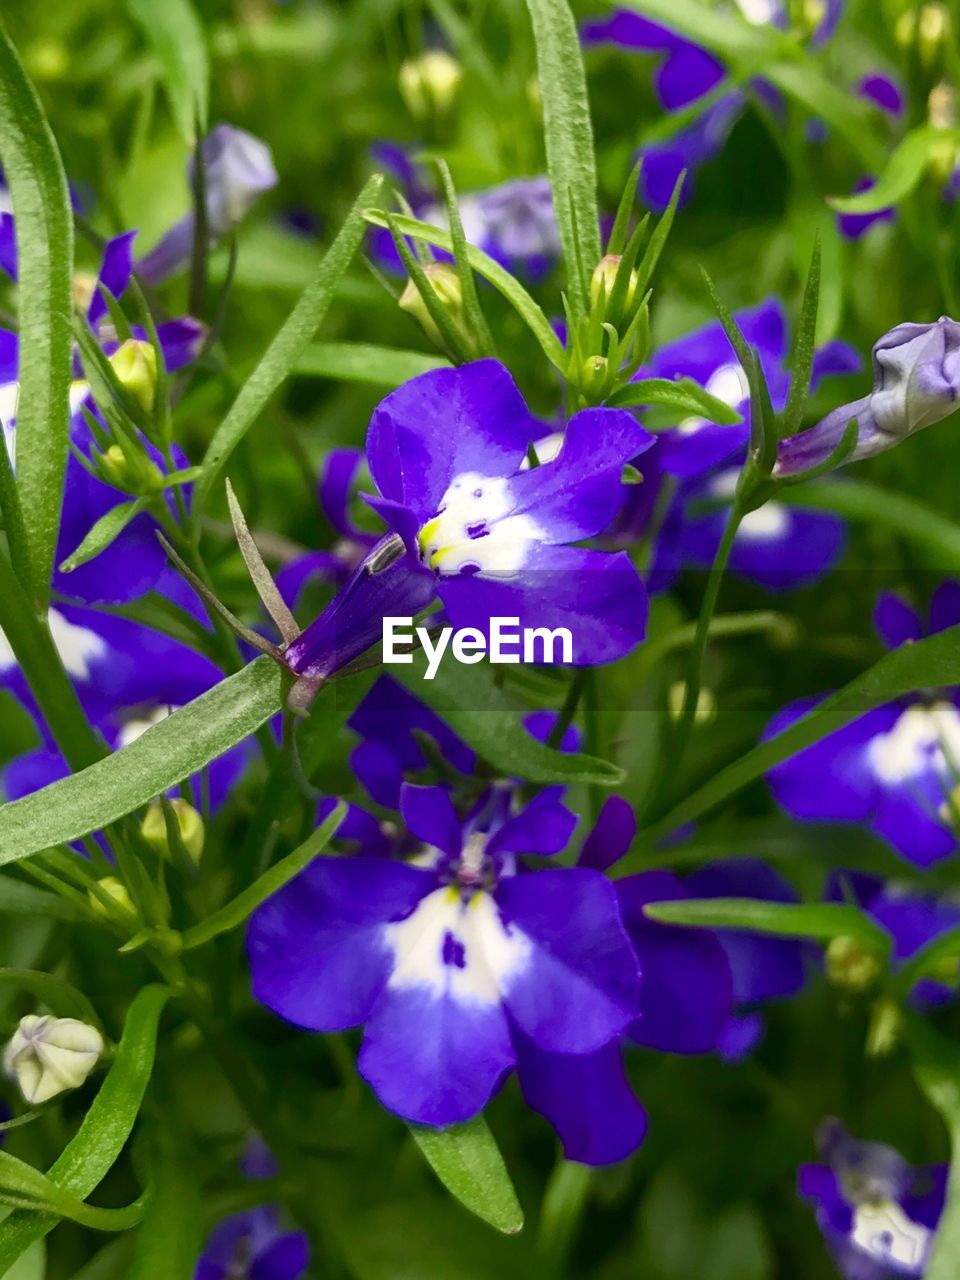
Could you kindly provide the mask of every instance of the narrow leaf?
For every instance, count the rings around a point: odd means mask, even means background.
[[[226,485],[229,512],[242,558],[262,604],[277,627],[285,643],[289,643],[300,634],[300,628],[283,598],[263,559],[258,546],[250,531],[231,484],[228,478]]]
[[[524,1220],[522,1211],[501,1154],[483,1116],[479,1115],[467,1123],[440,1129],[410,1125],[410,1131],[421,1152],[447,1190],[470,1211],[504,1234],[515,1234],[522,1229]]]
[[[16,880],[9,876],[0,876],[0,913],[30,916],[74,922],[86,919],[70,903],[56,893]]]
[[[198,122],[201,135],[206,133],[209,95],[209,64],[203,28],[189,0],[127,0],[129,12],[142,28],[160,64],[163,84],[177,128],[185,141],[191,144],[195,141],[195,126]]]
[[[946,1039],[918,1018],[913,1018],[909,1026],[909,1042],[917,1081],[930,1102],[942,1117],[950,1138],[951,1160],[945,1205],[937,1229],[931,1255],[923,1270],[924,1280],[955,1280],[960,1270],[960,1050],[955,1043]]]
[[[0,808],[0,863],[22,859],[56,844],[66,843],[109,825],[173,787],[252,734],[282,708],[282,674],[275,662],[264,656],[148,730],[141,738],[86,769]]]
[[[181,1136],[166,1123],[153,1123],[143,1148],[151,1191],[143,1222],[138,1232],[134,1257],[124,1275],[127,1280],[193,1280],[203,1239],[202,1201],[195,1156]]]
[[[294,851],[271,868],[232,901],[184,934],[183,947],[187,950],[200,946],[214,938],[243,924],[258,906],[276,893],[295,877],[326,848],[345,815],[347,806],[341,801],[323,823]]]
[[[549,783],[582,781],[604,786],[615,786],[623,777],[622,771],[611,763],[586,755],[553,750],[534,738],[523,726],[524,711],[515,708],[495,683],[489,666],[440,666],[433,681],[423,680],[423,653],[416,655],[413,665],[397,665],[391,673],[429,706],[482,757],[506,776],[519,776],[533,783]]]
[[[295,367],[299,358],[315,334],[331,304],[342,279],[360,244],[364,229],[362,210],[377,198],[383,180],[377,175],[370,179],[359,195],[358,200],[323,259],[315,277],[303,292],[290,315],[273,340],[216,431],[204,459],[204,474],[198,482],[194,496],[194,509],[199,510],[205,503],[228,458],[265,408],[270,398]]]
[[[19,283],[18,298],[20,340],[19,357],[20,394],[17,418],[17,482],[33,580],[22,584],[39,606],[47,603],[59,526],[60,505],[68,454],[73,254],[73,223],[67,185],[60,155],[39,101],[5,29],[0,24],[0,152],[12,198],[16,227]]]
[[[449,361],[441,356],[368,344],[347,342],[316,343],[306,348],[296,363],[293,372],[300,375],[366,383],[373,385],[395,388],[414,377],[437,368],[449,367]]]
[[[817,234],[805,287],[800,319],[795,340],[791,364],[791,379],[787,404],[783,416],[780,432],[784,437],[799,431],[808,395],[816,343],[821,267],[821,252],[819,235]]]
[[[468,329],[475,342],[478,355],[494,355],[494,343],[479,298],[472,268],[469,261],[467,244],[455,190],[449,168],[443,160],[438,160],[437,164],[441,179],[449,224],[454,248],[454,255],[463,298],[464,313]]]
[[[642,406],[658,404],[675,408],[686,414],[692,414],[721,425],[733,425],[741,421],[741,416],[734,407],[712,395],[690,378],[679,378],[673,381],[660,378],[652,378],[633,381],[617,392],[607,401],[608,405],[618,407]]]
[[[152,1072],[160,1016],[169,995],[167,988],[152,985],[143,988],[133,1000],[127,1015],[123,1036],[108,1074],[76,1134],[49,1171],[49,1180],[67,1194],[84,1199],[93,1192],[115,1163],[131,1132]],[[49,1233],[59,1220],[55,1215],[18,1210],[0,1224],[0,1276],[35,1242]]]
[[[533,27],[544,116],[547,165],[553,192],[553,200],[567,269],[568,289],[576,317],[586,313],[588,302],[588,280],[585,276],[601,258],[594,143],[580,40],[568,0],[526,0]],[[574,266],[581,254],[586,272],[579,274]]]
[[[103,1026],[94,1007],[84,994],[67,982],[54,976],[40,971],[11,968],[0,968],[0,985],[27,992],[57,1015],[77,1019],[98,1027]]]
[[[645,914],[662,923],[722,929],[733,929],[785,937],[801,937],[827,941],[839,936],[855,937],[882,953],[888,953],[891,943],[890,936],[855,907],[836,903],[803,904],[770,902],[747,898],[714,898],[650,903],[644,909]]]
[[[924,175],[932,157],[943,148],[956,148],[960,140],[960,130],[923,126],[908,133],[893,152],[875,184],[861,193],[847,197],[830,197],[828,203],[839,212],[847,214],[866,214],[899,204],[914,190]]]
[[[44,1213],[53,1213],[92,1230],[109,1231],[125,1231],[136,1225],[142,1217],[142,1205],[139,1201],[124,1209],[101,1209],[85,1204],[82,1200],[63,1191],[45,1175],[7,1152],[0,1151],[0,1201]]]
[[[123,531],[149,504],[149,498],[139,498],[126,502],[120,503],[100,517],[89,531],[80,544],[60,565],[61,572],[68,573],[89,562],[110,546]]]

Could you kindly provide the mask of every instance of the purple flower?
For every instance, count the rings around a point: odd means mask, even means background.
[[[491,617],[518,617],[520,626],[565,627],[571,632],[574,665],[613,661],[631,650],[644,636],[646,601],[636,570],[623,553],[612,555],[575,545],[606,530],[620,506],[622,465],[649,446],[651,438],[628,411],[588,409],[571,419],[557,457],[533,469],[527,464],[527,445],[542,434],[506,369],[494,360],[421,374],[385,399],[374,413],[367,439],[368,466],[381,495],[368,501],[394,531],[375,547],[331,604],[285,651],[289,668],[309,680],[323,680],[381,638],[383,616],[413,616],[439,595],[453,627],[474,627],[487,634]]]
[[[310,1255],[308,1238],[302,1232],[286,1232],[281,1224],[278,1210],[274,1205],[265,1204],[232,1216],[219,1223],[209,1237],[196,1269],[195,1280],[300,1280],[309,1265]],[[271,1152],[258,1139],[249,1142],[240,1166],[248,1178],[255,1180],[275,1178],[280,1171]]]
[[[553,855],[566,846],[576,819],[552,795],[538,797],[517,814],[504,808],[505,792],[492,791],[478,810],[461,823],[447,790],[404,784],[399,798],[405,827],[423,846],[411,864],[364,857],[349,859],[321,858],[253,915],[248,940],[255,997],[289,1021],[316,1032],[366,1026],[357,1067],[385,1105],[411,1121],[438,1126],[463,1121],[480,1112],[514,1066],[524,1075],[524,1054],[594,1055],[615,1040],[637,1016],[639,989],[637,962],[621,923],[614,889],[601,873],[580,867],[523,872],[517,854]]]
[[[279,180],[268,145],[251,134],[227,124],[219,124],[205,137],[202,144],[206,190],[205,204],[208,229],[212,241],[227,235],[246,214],[261,194],[273,188]],[[150,283],[158,284],[189,262],[194,237],[195,217],[192,209],[167,232],[154,248],[137,263],[137,274]],[[192,187],[195,162],[192,157],[188,169],[188,178]]]
[[[960,324],[945,316],[930,324],[903,323],[884,335],[873,347],[873,389],[870,394],[834,410],[815,427],[783,440],[774,474],[785,476],[802,473],[826,461],[840,444],[850,421],[857,420],[857,441],[847,462],[870,458],[902,442],[912,434],[949,416],[955,410],[960,389]]]
[[[610,43],[631,51],[664,55],[658,66],[654,79],[658,95],[665,110],[672,112],[687,106],[712,90],[723,80],[725,72],[722,64],[703,48],[662,26],[628,10],[614,10],[609,16],[589,20],[581,27],[581,39],[587,45]]]
[[[909,1164],[896,1150],[883,1144],[862,1142],[852,1138],[838,1120],[828,1120],[819,1128],[818,1145],[827,1164],[801,1166],[798,1177],[798,1193],[815,1207],[817,1222],[832,1255],[846,1280],[897,1280],[923,1276],[933,1245],[934,1237],[944,1205],[948,1166],[940,1164],[917,1168]]]
[[[952,796],[958,786],[954,762],[960,760],[960,694],[953,688],[932,693],[912,695],[877,708],[776,766],[767,776],[776,802],[797,820],[857,823],[875,832],[908,860],[923,868],[955,852],[957,844]],[[890,594],[880,597],[873,621],[890,649],[919,638],[927,631],[918,615],[900,597]],[[931,603],[929,632],[936,632],[960,623],[960,585],[946,582],[934,593]],[[820,700],[807,698],[786,707],[773,719],[764,736],[770,738],[797,721]]]

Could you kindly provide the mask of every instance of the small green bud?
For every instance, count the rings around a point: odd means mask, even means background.
[[[867,1055],[873,1057],[885,1056],[893,1050],[901,1037],[903,1026],[903,1015],[899,1006],[892,999],[884,999],[877,1002],[873,1010],[867,1035],[866,1048]]]
[[[85,271],[74,272],[72,280],[72,300],[76,310],[86,312],[93,298],[94,292],[97,287],[98,279],[94,273]]]
[[[589,401],[599,401],[606,392],[609,375],[609,362],[606,357],[597,355],[589,357],[582,363],[580,378],[580,386],[585,397]]]
[[[131,460],[120,445],[115,444],[108,447],[98,459],[98,466],[103,477],[108,483],[125,492],[140,495],[147,495],[160,492],[163,487],[163,476],[158,467],[145,454]]]
[[[832,985],[849,992],[862,993],[874,985],[883,971],[882,961],[878,954],[855,937],[843,935],[833,938],[826,949],[825,960],[827,976]]]
[[[156,351],[150,343],[133,339],[124,342],[110,358],[110,362],[121,384],[148,415],[152,413],[155,401],[157,380],[157,362]]]
[[[175,814],[182,842],[193,862],[198,865],[204,849],[205,829],[201,815],[189,804],[181,798],[174,798],[169,802]],[[145,839],[161,857],[170,857],[170,851],[163,805],[158,801],[154,801],[149,808],[142,824],[141,831]]]
[[[454,324],[460,329],[465,331],[462,287],[456,269],[450,264],[443,261],[424,264],[423,270],[430,286]],[[417,319],[430,339],[441,349],[445,348],[444,338],[434,321],[414,281],[410,278],[399,300],[399,306]]]
[[[70,63],[69,51],[61,40],[50,37],[34,40],[26,50],[25,61],[33,77],[40,80],[51,81],[62,79],[69,69]]]
[[[950,35],[950,17],[945,5],[938,3],[922,5],[918,14],[915,7],[908,8],[897,21],[894,32],[896,41],[904,48],[916,45],[922,61],[929,66],[936,61]]]
[[[417,118],[424,118],[434,114],[441,116],[448,114],[455,100],[462,76],[461,66],[450,54],[442,50],[430,50],[415,58],[406,60],[401,66],[398,79],[400,92],[411,114]]]
[[[715,696],[709,688],[701,688],[698,695],[695,716],[695,725],[705,725],[710,723],[716,718],[717,710],[717,705]],[[671,686],[668,692],[668,711],[671,719],[675,722],[679,722],[683,707],[686,687],[684,681],[678,681]]]
[[[595,267],[591,280],[590,290],[591,304],[596,308],[599,304],[602,289],[605,302],[605,310],[609,305],[620,269],[621,255],[606,254]],[[625,313],[630,311],[636,298],[638,279],[636,271],[631,270],[623,306]]]
[[[137,914],[134,904],[126,887],[118,878],[110,876],[98,880],[98,888],[108,896],[117,909],[116,913],[102,901],[100,897],[91,890],[88,894],[88,898],[91,909],[98,915],[104,918],[108,918],[112,915],[121,914],[135,918]]]

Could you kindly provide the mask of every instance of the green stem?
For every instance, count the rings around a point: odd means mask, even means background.
[[[673,784],[678,777],[693,729],[702,685],[703,665],[713,617],[737,532],[746,513],[741,503],[735,500],[731,507],[722,538],[709,573],[706,589],[697,622],[684,691],[684,698],[676,729],[664,757],[665,764],[660,772],[654,799],[659,799],[667,788],[673,789]]]
[[[53,641],[46,619],[38,616],[4,553],[0,550],[0,626],[56,743],[72,770],[79,771],[103,758],[108,752],[88,721],[75,690]]]

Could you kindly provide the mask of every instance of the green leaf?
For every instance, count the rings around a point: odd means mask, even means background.
[[[919,1018],[912,1018],[908,1037],[917,1081],[930,1102],[942,1117],[950,1137],[951,1161],[946,1200],[936,1233],[931,1256],[924,1269],[924,1280],[955,1280],[960,1270],[960,1050],[955,1043],[942,1037]]]
[[[589,275],[601,257],[594,142],[580,40],[568,0],[526,0],[533,26],[543,107],[547,165],[567,271],[568,291],[576,318],[588,310]]]
[[[936,977],[941,967],[947,962],[956,962],[960,956],[960,925],[946,930],[917,950],[904,964],[894,978],[893,988],[904,1000],[916,984],[926,977]]]
[[[115,1163],[131,1132],[152,1072],[160,1016],[169,994],[166,988],[151,984],[140,991],[130,1006],[121,1040],[109,1072],[75,1136],[49,1170],[49,1180],[67,1195],[85,1199],[93,1192]],[[18,1210],[0,1224],[0,1277],[34,1243],[50,1232],[59,1220],[56,1215]]]
[[[330,815],[297,849],[270,868],[251,885],[229,903],[186,932],[182,938],[185,951],[202,945],[214,938],[243,924],[258,906],[276,893],[313,861],[326,848],[341,822],[347,810],[346,802],[340,801]]]
[[[468,244],[468,256],[471,266],[506,298],[532,331],[548,360],[558,369],[564,371],[566,364],[564,349],[543,311],[521,284],[497,262],[475,246]],[[407,235],[420,237],[436,247],[453,252],[453,241],[449,232],[418,220],[397,214],[393,219],[397,229]],[[366,210],[365,220],[374,225],[386,228],[388,224],[386,216],[380,210]]]
[[[127,1280],[193,1280],[203,1241],[202,1214],[203,1201],[197,1175],[196,1159],[181,1135],[164,1122],[151,1125],[143,1148],[144,1162],[151,1190],[143,1222],[137,1234],[134,1257],[124,1275]]]
[[[165,792],[256,731],[282,708],[282,672],[270,658],[260,658],[156,725],[136,741],[86,769],[16,801],[0,806],[0,863],[22,859],[51,846],[68,842],[107,826]]]
[[[4,27],[0,26],[0,147],[16,223],[18,261],[19,359],[20,394],[17,418],[17,483],[33,580],[22,584],[39,606],[47,604],[59,526],[60,506],[68,453],[70,411],[73,224],[66,179],[58,149],[38,99]]]
[[[160,64],[163,84],[177,128],[186,142],[193,144],[198,125],[201,135],[207,131],[209,92],[209,66],[204,30],[189,0],[127,0],[129,12],[142,28]]]
[[[696,819],[751,782],[763,776],[776,765],[875,708],[913,692],[960,684],[960,626],[956,626],[891,652],[841,690],[828,697],[790,727],[746,753],[743,757],[713,775],[708,781],[642,834],[641,845],[649,848],[687,823]],[[618,864],[614,875],[625,875],[647,864],[649,856],[638,850]]]
[[[82,1200],[63,1191],[45,1175],[7,1152],[0,1151],[0,1198],[4,1203],[32,1211],[55,1214],[59,1217],[68,1219],[92,1230],[107,1231],[125,1231],[136,1225],[142,1217],[143,1207],[139,1201],[124,1209],[102,1209],[85,1204]]]
[[[131,521],[145,509],[149,503],[149,499],[141,497],[135,500],[120,503],[98,519],[79,545],[60,565],[60,570],[66,574],[87,563],[100,554],[115,541]]]
[[[675,408],[686,414],[692,414],[721,425],[732,425],[741,422],[741,416],[734,407],[712,395],[690,378],[683,377],[675,380],[656,378],[645,379],[632,382],[613,395],[606,403],[613,407],[643,406],[657,404]]]
[[[30,916],[74,922],[80,921],[85,918],[72,904],[56,894],[30,884],[16,880],[9,876],[0,876],[0,913]]]
[[[296,366],[298,360],[315,334],[332,302],[340,283],[362,240],[364,229],[363,209],[377,198],[382,184],[381,176],[377,175],[369,180],[359,195],[358,200],[323,259],[316,275],[300,296],[293,310],[271,343],[216,431],[204,459],[204,474],[198,482],[194,495],[194,510],[202,509],[229,457],[263,411],[271,397]]]
[[[960,139],[960,130],[923,126],[909,132],[894,150],[875,184],[864,192],[847,197],[830,197],[827,202],[841,214],[866,214],[899,204],[914,190],[924,175],[932,158],[940,151],[955,152]]]
[[[0,968],[0,985],[27,991],[57,1015],[81,1020],[98,1028],[102,1028],[102,1023],[94,1007],[86,996],[66,981],[41,971],[12,968]]]
[[[814,244],[791,361],[791,377],[787,404],[783,414],[780,434],[787,436],[799,431],[808,396],[816,344],[816,339],[821,271],[821,252],[819,236],[817,234]]]
[[[960,527],[952,520],[933,511],[912,497],[887,490],[863,481],[831,480],[778,492],[777,500],[802,508],[829,510],[851,519],[864,521],[874,528],[886,528],[929,552],[938,571],[960,573]]]
[[[467,1123],[442,1129],[411,1125],[409,1129],[422,1154],[449,1192],[473,1213],[503,1233],[514,1234],[521,1230],[524,1222],[523,1213],[499,1149],[483,1116],[479,1115]]]
[[[450,362],[442,356],[355,342],[329,342],[315,344],[306,348],[294,366],[293,372],[300,375],[366,383],[393,389],[421,374],[439,368],[449,367]]]
[[[557,751],[534,739],[523,726],[526,709],[516,709],[497,685],[488,666],[440,665],[434,680],[423,680],[423,654],[417,654],[412,665],[398,665],[391,668],[391,674],[428,705],[483,758],[506,776],[518,776],[532,783],[569,783],[580,781],[612,787],[623,779],[623,771],[608,762],[583,754]]]
[[[855,907],[839,903],[788,904],[745,898],[716,898],[656,902],[645,905],[644,914],[662,923],[721,929],[733,929],[772,935],[828,941],[839,936],[855,937],[866,945],[885,954],[890,950],[891,940],[889,935]]]
[[[444,160],[437,160],[437,166],[440,174],[449,226],[453,242],[455,260],[461,291],[466,327],[474,342],[476,355],[491,356],[495,354],[494,342],[481,306],[473,271],[469,261],[467,240],[464,232],[456,193],[449,168]]]

